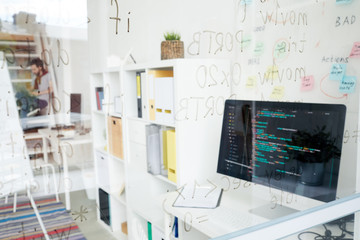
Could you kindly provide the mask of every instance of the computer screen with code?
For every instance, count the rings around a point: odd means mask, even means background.
[[[299,103],[227,100],[225,106],[217,172],[223,174],[311,198],[327,202],[335,199],[338,179],[345,119],[346,108],[344,105],[330,104]]]

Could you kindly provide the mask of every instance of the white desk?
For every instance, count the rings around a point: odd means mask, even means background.
[[[299,210],[303,210],[321,204],[321,202],[304,198],[297,196],[296,202],[294,201],[288,204],[286,202],[287,193],[276,190],[270,190],[274,193],[269,193],[269,188],[262,186],[252,184],[252,186],[246,189],[242,187],[236,190],[231,189],[223,192],[220,206],[214,209],[187,208],[173,207],[172,205],[179,194],[178,192],[172,192],[164,195],[163,205],[165,216],[170,215],[178,217],[184,224],[179,224],[179,228],[185,228],[185,231],[190,230],[194,228],[211,238],[222,236],[245,228],[269,221],[269,219],[249,212],[249,210],[256,209],[263,206],[267,207],[266,211],[275,211],[281,207],[280,204]],[[242,220],[241,225],[236,227],[220,222],[217,218],[222,214],[221,211],[228,211],[230,218],[232,208],[235,215],[243,215]],[[276,194],[278,201],[276,205],[272,198],[271,194]],[[172,225],[168,222],[169,217],[165,217],[165,226]],[[283,202],[280,202],[281,197]],[[305,201],[311,201],[308,203]],[[271,207],[277,207],[274,209]],[[165,233],[169,234],[170,232]]]
[[[45,138],[49,139],[51,144],[55,151],[61,151],[62,161],[61,163],[61,158],[59,158],[60,162],[57,164],[62,164],[64,172],[63,179],[64,183],[65,201],[66,209],[69,210],[71,209],[70,196],[71,185],[71,181],[69,177],[68,166],[68,157],[71,157],[72,154],[68,155],[73,152],[73,146],[85,144],[92,144],[92,138],[90,134],[83,135],[79,135],[75,134],[74,138],[58,138],[58,131],[54,130],[46,129],[40,129],[38,132],[44,136]],[[47,153],[47,146],[45,143],[44,153]],[[45,161],[47,161],[48,157],[46,154]]]

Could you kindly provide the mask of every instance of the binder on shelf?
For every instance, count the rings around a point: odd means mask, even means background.
[[[103,87],[97,87],[95,88],[96,100],[97,106],[97,110],[102,110],[102,102],[104,98],[104,94]]]
[[[152,240],[152,226],[151,222],[147,222],[148,236],[148,240]]]
[[[147,80],[146,76],[147,76],[145,72],[141,72],[140,76],[141,80],[141,89],[142,107],[142,118],[146,120],[150,119],[149,118],[148,101],[148,97],[147,90],[148,92],[147,84]]]
[[[154,86],[154,79],[153,75],[148,75],[148,89],[149,97],[148,95],[149,101],[148,99],[149,105],[148,103],[149,116],[149,120],[155,121],[155,103]]]
[[[142,118],[142,105],[141,101],[142,103],[141,94],[141,77],[140,72],[137,72],[136,75],[136,81],[137,97],[137,109],[138,117],[141,118]]]
[[[109,144],[109,152],[116,157],[123,159],[123,140],[122,123],[122,119],[120,118],[110,116],[109,118],[108,116]]]
[[[162,149],[161,154],[161,175],[162,175],[168,178],[168,148],[167,135],[166,131],[173,129],[171,128],[163,127],[161,130],[160,136]]]
[[[171,70],[150,70],[147,75],[148,87],[148,97],[149,107],[148,105],[149,113],[149,120],[151,120],[155,121],[156,118],[155,113],[155,107],[156,103],[155,94],[155,78],[172,77],[173,77],[173,71]]]
[[[145,126],[146,130],[146,134],[147,156],[147,171],[153,175],[157,175],[161,174],[161,165],[160,161],[161,157],[160,136],[159,130],[160,132],[160,126],[152,124],[151,125],[147,125]]]
[[[168,178],[169,180],[174,182],[175,183],[177,182],[176,161],[176,141],[175,130],[173,129],[169,130],[166,130],[164,133],[166,140],[165,145],[166,143],[166,152],[163,153],[167,154],[165,156],[167,162],[168,172]]]
[[[178,230],[178,218],[176,217],[174,217],[174,223],[172,228],[172,232],[175,238],[178,238],[179,237]]]
[[[165,234],[160,229],[155,226],[150,223],[152,222],[147,222],[148,234],[148,240],[164,240],[165,238]]]
[[[96,90],[96,96],[97,110],[100,110],[101,106],[100,108],[100,97],[98,92]]]
[[[104,96],[104,92],[102,91],[99,92],[100,104],[100,109],[98,110],[103,110],[103,104]]]
[[[154,79],[155,88],[154,86],[155,96],[155,117],[156,121],[163,123],[173,124],[174,122],[174,106],[173,85],[174,81],[172,77],[158,77]]]

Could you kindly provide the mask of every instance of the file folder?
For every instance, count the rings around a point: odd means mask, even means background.
[[[175,130],[173,129],[171,130],[169,130],[165,131],[166,145],[167,145],[166,149],[166,156],[168,168],[168,179],[176,183],[177,181],[176,162],[176,141]]]
[[[148,99],[149,104],[148,109],[149,107],[149,120],[155,121],[156,118],[155,113],[155,106],[156,102],[155,97],[155,78],[169,77],[173,77],[173,71],[171,70],[150,70],[147,75],[148,81],[148,93],[149,101]]]
[[[148,100],[148,96],[147,91],[148,93],[147,83],[147,79],[146,74],[145,72],[141,72],[140,76],[141,80],[141,87],[142,111],[142,118],[146,120],[150,119],[149,118],[149,114],[148,105],[149,104]]]
[[[149,120],[155,121],[155,104],[154,87],[154,77],[153,75],[149,75],[148,78],[149,79],[148,82],[149,83],[148,88],[149,98],[148,102],[149,102],[148,106],[149,114]]]
[[[158,77],[160,78],[155,78],[154,82],[155,86],[155,118],[157,122],[164,123],[173,124],[174,122],[174,96],[173,83],[174,81],[172,77]]]
[[[155,175],[159,175],[161,172],[161,162],[160,164],[161,155],[160,150],[161,152],[160,141],[160,136],[159,132],[160,130],[160,126],[152,124],[153,125],[147,125],[145,126],[146,130],[146,136],[147,156],[147,171],[152,174]]]
[[[152,224],[149,222],[147,222],[148,232],[148,240],[152,240]]]
[[[147,222],[148,232],[148,240],[164,240],[165,238],[165,237],[164,233],[150,222]]]
[[[141,118],[142,118],[142,107],[141,90],[141,77],[140,72],[137,72],[136,75],[136,79],[137,95],[137,107],[138,117]]]
[[[160,143],[162,148],[161,151],[161,175],[168,177],[168,168],[167,151],[167,144],[166,131],[170,129],[163,126],[160,132]]]

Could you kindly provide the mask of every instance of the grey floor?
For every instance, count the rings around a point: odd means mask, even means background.
[[[73,218],[78,225],[81,231],[88,240],[111,240],[116,239],[97,221],[96,210],[97,212],[96,204],[96,200],[89,200],[84,189],[79,191],[71,192],[71,214]],[[82,218],[77,212],[81,212],[81,206],[83,210],[87,210],[88,213],[84,213]],[[60,194],[60,198],[63,203],[64,201],[64,194]]]

